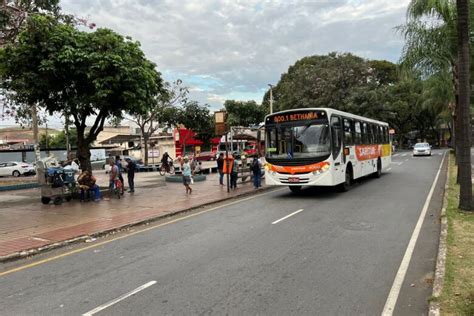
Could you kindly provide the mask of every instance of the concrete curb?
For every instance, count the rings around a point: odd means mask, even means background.
[[[37,188],[41,186],[37,183],[25,183],[23,184],[10,185],[4,186],[0,186],[0,191],[6,191],[17,190],[26,189]]]
[[[439,246],[436,264],[435,275],[433,285],[432,299],[429,304],[429,316],[440,316],[440,303],[436,300],[441,295],[444,283],[444,279],[446,263],[447,247],[447,238],[448,226],[446,214],[446,210],[448,202],[447,195],[448,195],[449,179],[450,153],[448,153],[448,160],[446,184],[445,183],[444,192],[443,203],[441,213],[441,226],[439,242]]]
[[[140,220],[116,227],[87,235],[76,236],[76,237],[66,240],[47,245],[37,248],[27,249],[20,252],[13,253],[5,256],[0,256],[0,263],[5,262],[12,261],[31,256],[51,250],[66,246],[72,244],[86,241],[91,238],[105,236],[109,234],[122,231],[132,227],[151,223],[161,219],[192,211],[204,207],[220,203],[226,201],[241,198],[263,192],[277,189],[278,187],[269,186],[258,190],[246,192],[234,196],[230,196],[216,201],[204,203],[189,208],[178,210],[174,212],[151,217],[146,219]]]

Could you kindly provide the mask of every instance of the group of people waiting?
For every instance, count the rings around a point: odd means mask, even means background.
[[[223,153],[220,153],[217,159],[217,167],[219,174],[219,184],[224,186],[224,175],[229,173],[230,179],[230,189],[237,189],[238,170],[240,162],[240,156],[236,155],[235,156],[229,155],[228,158],[228,166],[225,166],[226,160]],[[259,157],[255,156],[252,160],[250,164],[250,169],[252,173],[254,188],[257,189],[261,187],[262,170],[262,163]]]
[[[136,163],[129,158],[126,158],[126,165],[123,165],[120,156],[116,156],[115,159],[109,159],[110,170],[109,173],[109,193],[116,189],[121,189],[120,195],[124,195],[125,190],[123,173],[127,173],[128,187],[129,187],[128,193],[135,193],[134,179],[137,168]],[[227,167],[225,164],[224,154],[222,152],[217,159],[217,167],[219,174],[219,184],[224,186],[224,176],[227,172],[230,177],[230,189],[237,189],[237,183],[240,160],[240,155],[231,156],[230,154]],[[81,201],[85,200],[87,195],[93,195],[92,200],[97,201],[101,199],[100,189],[96,182],[96,178],[92,175],[91,171],[85,170],[79,176],[77,180],[81,191],[80,196]],[[183,158],[178,156],[178,161],[181,165],[183,184],[186,190],[186,194],[191,194],[193,190],[191,187],[193,180],[193,175],[199,172],[198,164],[193,159],[192,163],[187,156]],[[254,189],[261,188],[262,168],[262,161],[257,157],[254,156],[250,164],[250,169],[252,173]],[[169,162],[171,158],[166,152],[162,159],[162,163],[165,164],[165,168],[169,169]]]
[[[120,157],[116,155],[115,159],[109,159],[110,170],[109,175],[109,192],[119,187],[121,191],[120,194],[123,195],[125,190],[123,173],[127,173],[127,177],[129,188],[129,193],[135,193],[134,179],[137,166],[130,158],[126,158],[126,166],[122,165],[122,161]],[[80,200],[83,201],[89,199],[100,202],[101,198],[100,188],[97,183],[97,179],[93,176],[92,172],[88,170],[83,170],[77,178],[78,187],[80,190]]]

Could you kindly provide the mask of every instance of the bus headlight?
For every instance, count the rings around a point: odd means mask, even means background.
[[[265,172],[266,171],[270,171],[271,169],[271,164],[267,163],[264,165]]]

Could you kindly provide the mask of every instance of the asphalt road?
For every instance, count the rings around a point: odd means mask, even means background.
[[[0,276],[0,315],[79,315],[104,306],[96,315],[229,314],[291,315],[377,315],[381,314],[445,151],[435,151],[432,157],[413,157],[405,151],[393,158],[393,166],[379,179],[366,179],[356,183],[350,192],[338,193],[330,189],[307,189],[297,196],[292,195],[287,188],[265,193],[186,218],[73,254],[63,253],[61,258]],[[445,174],[443,169],[420,233],[394,311],[396,315],[427,314],[427,300],[431,294],[431,280],[435,265],[439,227],[439,217]],[[4,271],[56,255],[52,254],[0,267]]]

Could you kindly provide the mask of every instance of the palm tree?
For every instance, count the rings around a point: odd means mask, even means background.
[[[419,71],[426,77],[450,74],[450,80],[444,80],[437,82],[446,84],[446,88],[451,89],[454,96],[454,102],[448,103],[451,107],[453,131],[452,140],[454,140],[456,152],[458,148],[458,144],[456,136],[458,132],[458,124],[456,124],[458,97],[458,71],[457,56],[456,9],[453,0],[412,0],[407,11],[407,23],[398,28],[405,36],[406,42],[402,52],[401,63],[402,69],[406,69]]]
[[[469,4],[468,0],[457,0],[456,3],[458,17],[457,21],[458,29],[458,52],[459,74],[459,93],[458,128],[459,132],[458,137],[459,150],[458,155],[458,168],[460,189],[459,209],[472,211],[472,190],[471,167],[471,144],[470,140],[471,136],[470,125],[470,82],[469,37]]]

